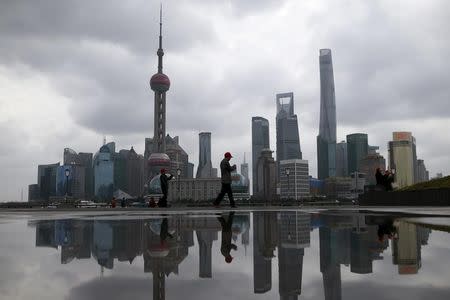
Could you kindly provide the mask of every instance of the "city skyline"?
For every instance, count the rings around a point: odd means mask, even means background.
[[[332,48],[337,108],[337,140],[343,140],[346,134],[363,131],[369,135],[369,144],[380,146],[380,154],[387,158],[387,144],[393,131],[412,131],[417,140],[419,158],[424,159],[432,177],[438,172],[450,173],[447,153],[450,143],[445,137],[434,134],[437,128],[446,128],[450,122],[447,106],[449,91],[447,74],[442,73],[446,62],[442,56],[450,47],[445,43],[423,45],[423,35],[433,42],[439,40],[448,20],[439,14],[449,3],[443,2],[425,7],[409,2],[403,18],[397,19],[391,14],[397,5],[354,4],[348,8],[358,13],[348,15],[338,6],[319,2],[309,7],[287,1],[282,4],[267,2],[258,8],[236,3],[218,14],[199,2],[194,11],[168,0],[164,9],[167,31],[164,42],[167,58],[165,68],[173,81],[168,99],[167,133],[180,136],[181,144],[197,167],[198,132],[209,131],[215,136],[212,146],[212,163],[215,168],[225,151],[232,151],[237,164],[243,161],[242,154],[251,150],[251,116],[261,116],[269,120],[271,147],[275,151],[275,110],[273,100],[275,94],[287,90],[294,91],[299,112],[303,158],[309,161],[312,176],[317,175],[316,146],[320,99],[317,51],[322,48]],[[0,86],[2,90],[1,105],[4,111],[0,129],[5,142],[1,143],[0,201],[18,201],[23,187],[25,200],[27,184],[36,181],[36,165],[62,161],[61,150],[68,147],[80,152],[97,152],[104,134],[117,143],[117,149],[130,149],[132,145],[140,155],[144,152],[143,138],[151,135],[152,127],[148,73],[157,64],[154,51],[157,47],[159,2],[149,3],[142,2],[140,11],[118,6],[103,10],[106,18],[100,28],[96,28],[94,15],[85,14],[85,22],[68,13],[70,7],[56,6],[45,10],[45,3],[34,11],[50,12],[54,15],[66,15],[66,26],[60,26],[59,18],[27,16],[24,10],[6,3],[0,31],[6,37],[0,44]],[[315,12],[323,15],[321,27],[327,25],[327,11],[333,12],[341,28],[333,28],[313,39],[309,36],[322,31],[306,23],[314,21]],[[372,18],[394,21],[376,24],[382,38],[370,35]],[[425,24],[443,24],[438,27],[417,27],[414,22],[415,13],[420,11]],[[13,24],[19,18],[29,25],[25,31],[15,30]],[[249,15],[265,22],[260,32],[255,30]],[[282,58],[273,51],[276,45],[288,43]],[[198,77],[211,79],[198,94]],[[267,33],[283,31],[294,28],[272,38],[267,40]],[[360,25],[357,33],[351,30],[348,23]],[[233,117],[221,121],[224,110]],[[116,28],[117,22],[125,24],[119,31],[107,28]],[[213,20],[215,26],[208,28],[203,25]],[[221,9],[221,3],[209,4]],[[421,71],[413,75],[410,68]],[[429,57],[425,62],[417,57]],[[393,48],[409,50],[396,52]],[[393,47],[383,47],[387,42]],[[303,37],[292,39],[291,35]]]

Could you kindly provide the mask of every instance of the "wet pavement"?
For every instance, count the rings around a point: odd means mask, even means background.
[[[299,210],[289,208],[277,209],[266,207],[254,209],[240,208],[236,211],[199,209],[187,211],[178,209],[145,211],[134,210],[0,211],[0,299],[328,299],[450,299],[450,237],[449,230],[450,218],[446,217],[445,209],[389,208],[376,210],[348,208],[336,209],[311,208]]]

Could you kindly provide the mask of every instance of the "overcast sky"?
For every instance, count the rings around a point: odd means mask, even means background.
[[[316,138],[318,133],[320,96],[319,85],[319,48],[332,48],[336,93],[338,140],[344,140],[347,133],[368,132],[370,145],[379,145],[382,154],[387,158],[387,142],[392,138],[392,131],[408,130],[416,137],[418,158],[422,158],[433,177],[436,172],[450,173],[450,108],[450,68],[449,55],[450,2],[446,0],[410,1],[298,1],[264,0],[256,1],[164,0],[164,72],[170,77],[172,84],[167,96],[167,134],[180,137],[180,142],[196,165],[198,160],[198,132],[211,131],[213,164],[217,165],[225,151],[233,152],[236,164],[242,163],[244,151],[251,158],[251,116],[263,116],[270,121],[271,148],[275,151],[275,93],[294,91],[303,158],[309,160],[311,176],[317,175]],[[158,31],[159,1],[138,0],[128,1],[40,1],[0,0],[0,201],[20,200],[22,187],[26,201],[28,184],[37,183],[37,165],[62,161],[63,148],[69,147],[78,152],[97,152],[105,134],[108,142],[115,141],[118,149],[134,147],[141,154],[144,149],[144,137],[153,137],[153,94],[148,85],[149,77],[156,72]]]

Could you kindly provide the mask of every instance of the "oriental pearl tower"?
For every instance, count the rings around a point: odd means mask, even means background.
[[[158,173],[161,168],[165,168],[168,169],[170,165],[170,159],[166,153],[166,139],[165,141],[166,133],[166,93],[170,87],[170,81],[167,75],[163,74],[163,58],[164,52],[162,48],[162,6],[160,9],[160,22],[159,45],[157,52],[158,60],[158,72],[151,77],[150,82],[150,86],[154,93],[154,136],[152,141],[153,147],[152,152],[148,158],[149,174],[149,180]]]

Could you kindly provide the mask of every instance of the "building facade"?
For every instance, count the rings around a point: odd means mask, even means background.
[[[294,96],[292,92],[288,93],[276,94],[277,113],[276,118],[276,138],[277,148],[276,157],[277,161],[293,159],[302,159],[302,156],[300,144],[299,134],[297,117],[294,112]],[[288,102],[285,102],[286,98]]]
[[[253,193],[253,196],[259,199],[262,199],[266,201],[270,201],[275,199],[277,194],[276,192],[277,184],[277,176],[276,165],[274,160],[272,156],[273,151],[269,149],[263,149],[257,163],[256,176],[256,182],[255,186],[256,188]]]
[[[347,150],[348,170],[349,174],[355,172],[360,171],[360,161],[365,158],[368,154],[368,135],[363,133],[355,133],[347,135]]]
[[[108,200],[111,198],[114,191],[114,163],[112,155],[111,150],[106,144],[100,148],[99,152],[95,155],[94,160],[94,187],[95,197],[102,200]]]
[[[56,181],[57,171],[60,165],[59,161],[58,163],[52,164],[42,165],[38,165],[38,183],[40,194],[40,200],[48,200],[49,197],[56,196]]]
[[[348,161],[347,156],[348,158],[347,149],[347,144],[345,141],[341,141],[341,142],[336,144],[336,176],[339,177],[344,177],[348,176]]]
[[[358,172],[354,172],[350,174],[351,182],[351,192],[353,197],[357,197],[357,195],[365,193],[364,192],[364,188],[366,184],[366,174],[364,173]]]
[[[330,177],[326,179],[325,178],[324,191],[325,189],[325,194],[327,197],[334,198],[351,198],[352,196],[351,191],[352,179],[349,177]]]
[[[382,171],[386,169],[386,162],[383,156],[382,156],[378,153],[371,153],[361,160],[360,161],[360,168],[359,168],[361,172],[366,174],[366,185],[376,185],[376,180],[375,175],[376,171],[378,168]]]
[[[310,195],[309,173],[308,160],[292,159],[290,160],[283,160],[279,162],[280,175],[279,179],[280,189],[280,197],[283,201],[283,199],[289,199],[300,200],[305,198]]]
[[[318,172],[318,179],[323,179],[337,175],[336,174],[336,110],[335,91],[333,70],[331,50],[329,49],[321,49],[319,58],[320,70],[320,115],[319,134],[317,137],[317,150]]]
[[[63,165],[58,167],[57,176],[57,196],[65,196],[65,195],[73,197],[75,199],[85,199],[85,167],[81,165],[72,164],[70,165]]]
[[[429,180],[429,174],[424,163],[424,160],[420,159],[418,159],[417,162],[417,171],[418,175],[417,182],[424,182]]]
[[[200,132],[199,135],[199,164],[197,169],[196,178],[212,178],[213,176],[212,170],[211,155],[211,132]]]
[[[395,182],[399,188],[406,186],[411,185],[415,183],[415,174],[417,162],[416,161],[416,152],[415,139],[410,132],[393,132],[393,140],[388,143],[389,163],[389,168],[394,171]]]
[[[263,149],[267,149],[270,148],[269,131],[269,123],[267,119],[260,117],[252,117],[252,193],[254,196],[257,189],[256,187],[257,179],[257,163]]]

